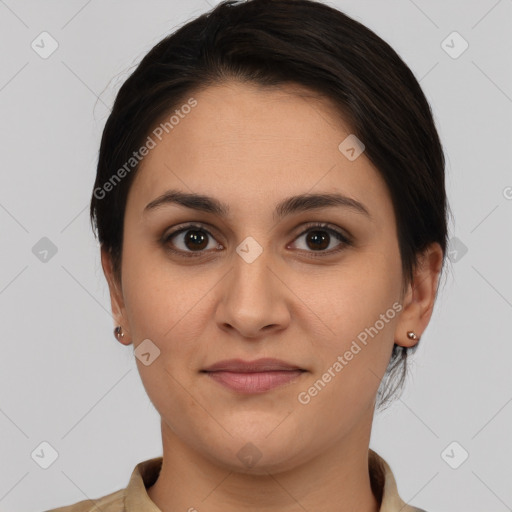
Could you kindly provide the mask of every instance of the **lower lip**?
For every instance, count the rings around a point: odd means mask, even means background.
[[[304,372],[300,370],[288,371],[272,371],[248,373],[239,373],[224,371],[206,372],[211,378],[223,385],[237,392],[253,394],[256,393],[262,393],[289,383],[295,380]]]

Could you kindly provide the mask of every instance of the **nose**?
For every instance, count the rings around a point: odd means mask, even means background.
[[[216,322],[220,329],[233,333],[235,331],[244,338],[256,338],[285,329],[290,323],[290,314],[288,300],[292,294],[280,277],[278,277],[279,272],[264,250],[255,260],[249,263],[237,254],[234,258],[233,268],[221,282],[221,296],[216,311]]]

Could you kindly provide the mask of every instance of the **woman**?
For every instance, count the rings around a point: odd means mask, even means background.
[[[109,286],[117,340],[133,346],[144,388],[161,417],[163,456],[136,465],[127,488],[54,511],[148,511],[209,510],[373,512],[419,511],[401,500],[390,466],[369,445],[374,410],[389,403],[403,384],[408,353],[414,351],[431,318],[446,249],[447,217],[443,153],[427,101],[411,71],[384,41],[360,24],[327,5],[307,0],[253,0],[225,3],[190,22],[155,46],[121,87],[103,133],[90,213],[101,245],[102,266]]]

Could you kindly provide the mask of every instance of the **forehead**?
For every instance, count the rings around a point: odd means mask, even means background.
[[[350,127],[329,101],[306,89],[293,85],[277,89],[232,82],[209,87],[189,96],[197,103],[193,109],[184,109],[180,116],[175,117],[172,129],[161,130],[160,139],[153,136],[156,146],[143,158],[130,191],[131,200],[139,210],[157,196],[170,188],[216,196],[224,202],[249,208],[262,204],[275,203],[282,197],[310,192],[338,192],[372,203],[379,201],[390,205],[386,187],[380,175],[364,154],[351,162],[338,147],[351,133]],[[165,122],[172,113],[163,118]]]

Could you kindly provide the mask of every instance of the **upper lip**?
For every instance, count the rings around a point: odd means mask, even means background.
[[[262,358],[252,361],[246,361],[239,359],[222,360],[202,370],[207,372],[220,371],[226,371],[242,373],[273,371],[279,371],[304,370],[297,366],[278,359],[268,358]]]

